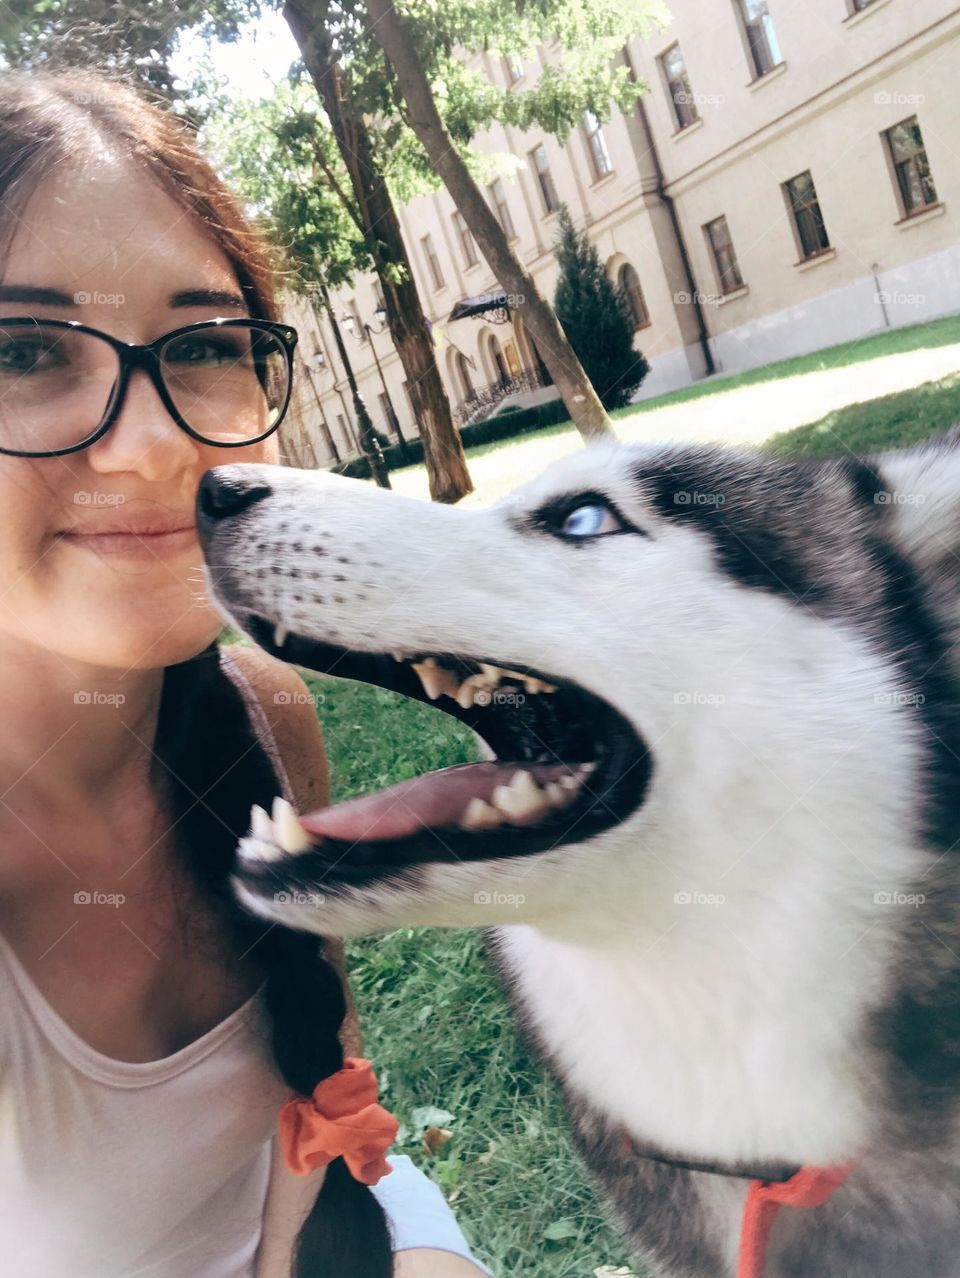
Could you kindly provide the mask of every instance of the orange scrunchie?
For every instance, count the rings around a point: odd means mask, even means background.
[[[288,1167],[298,1175],[305,1175],[341,1156],[355,1179],[367,1185],[375,1184],[394,1169],[386,1161],[385,1155],[396,1136],[399,1126],[398,1120],[377,1102],[378,1085],[371,1063],[364,1058],[346,1057],[342,1069],[318,1083],[310,1099],[295,1098],[281,1107],[278,1126],[279,1141]]]

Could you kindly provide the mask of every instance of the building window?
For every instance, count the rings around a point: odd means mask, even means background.
[[[756,77],[761,77],[782,63],[783,60],[766,0],[738,0],[740,14]]]
[[[650,321],[638,275],[633,266],[628,263],[622,266],[618,273],[618,285],[627,302],[628,307],[632,317],[635,330],[648,325]]]
[[[800,252],[803,259],[813,257],[829,248],[830,244],[812,177],[808,171],[785,183],[783,189],[794,220]]]
[[[389,429],[395,434],[399,434],[399,429],[397,420],[388,396],[384,391],[379,391],[378,398],[382,418],[387,424]]]
[[[435,291],[445,287],[445,281],[441,269],[439,260],[431,237],[429,233],[420,239],[424,257],[427,262]]]
[[[460,246],[466,269],[477,265],[478,260],[476,244],[462,214],[458,210],[453,213],[453,220],[456,233]]]
[[[597,117],[591,111],[584,111],[584,129],[586,137],[595,181],[613,172],[613,168],[609,155],[601,124]]]
[[[510,213],[502,180],[498,178],[488,187],[494,211],[503,230],[509,240],[516,238],[516,231]]]
[[[937,195],[917,117],[913,116],[899,123],[885,133],[899,190],[900,198],[904,215],[908,217],[937,202]]]
[[[457,351],[456,362],[461,383],[463,395],[465,400],[469,400],[474,394],[474,388],[467,359],[463,352]]]
[[[677,124],[680,129],[687,127],[699,118],[683,57],[677,43],[660,56],[660,62]]]
[[[713,255],[718,280],[723,294],[729,293],[744,286],[725,216],[720,216],[703,226]]]
[[[509,84],[514,84],[520,81],[524,75],[524,69],[523,62],[515,55],[508,55],[503,58],[503,62],[505,67],[508,81]]]
[[[541,143],[529,152],[529,160],[537,175],[543,205],[545,214],[551,214],[559,209],[560,203],[549,167],[545,146]]]

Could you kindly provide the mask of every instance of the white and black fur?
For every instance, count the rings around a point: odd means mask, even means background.
[[[640,1252],[669,1278],[732,1278],[748,1177],[784,1178],[798,1167],[858,1160],[856,1169],[823,1208],[779,1212],[763,1278],[957,1278],[960,1273],[960,723],[958,709],[960,606],[960,444],[955,433],[926,447],[871,459],[796,461],[709,446],[588,446],[490,509],[449,508],[384,493],[359,482],[272,467],[226,466],[209,473],[200,521],[211,587],[226,612],[267,647],[274,622],[298,636],[274,652],[310,666],[310,640],[356,654],[468,653],[566,680],[612,706],[642,742],[643,781],[632,808],[603,829],[515,856],[496,836],[481,839],[476,853],[379,861],[362,847],[316,861],[310,851],[271,862],[267,877],[238,874],[240,895],[256,911],[294,927],[347,936],[402,926],[490,926],[496,962],[525,1031],[559,1081],[586,1161]],[[606,532],[578,539],[562,534],[564,511],[591,502],[611,513]],[[275,899],[278,887],[322,891],[324,907]],[[227,513],[208,500],[216,488],[247,494]]]

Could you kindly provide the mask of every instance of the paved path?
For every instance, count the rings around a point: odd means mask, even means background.
[[[944,377],[960,369],[960,344],[884,356],[841,368],[817,371],[720,392],[691,401],[668,405],[616,421],[617,436],[625,442],[665,440],[758,444],[774,433],[812,422],[842,406],[875,398]],[[519,438],[511,447],[471,460],[469,467],[478,491],[466,500],[470,504],[488,504],[545,467],[551,460],[579,450],[580,437],[572,430],[556,436]],[[427,497],[426,475],[420,469],[408,475],[393,476],[395,489],[413,496]]]

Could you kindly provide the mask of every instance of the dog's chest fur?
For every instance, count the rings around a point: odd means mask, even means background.
[[[634,1244],[671,1278],[732,1278],[736,1268],[741,1222],[749,1177],[688,1171],[660,1158],[732,1168],[778,1165],[792,1147],[797,1164],[840,1161],[852,1145],[866,1151],[857,1169],[826,1205],[813,1211],[781,1210],[773,1230],[764,1278],[957,1278],[960,1237],[960,1184],[954,1139],[932,1165],[928,1151],[883,1147],[867,1110],[881,1100],[870,1083],[877,1066],[861,1043],[862,1059],[829,1059],[830,1038],[816,1034],[818,1024],[834,1032],[845,1017],[842,989],[824,989],[818,1006],[812,1005],[809,988],[780,1003],[777,1032],[765,1046],[762,1025],[751,1030],[743,998],[732,988],[727,998],[708,980],[684,982],[673,955],[665,955],[672,977],[658,989],[659,969],[640,948],[635,967],[579,956],[573,946],[545,938],[530,927],[498,928],[491,936],[493,956],[530,1044],[547,1062],[559,1083],[579,1146],[602,1194],[612,1203]],[[715,964],[728,981],[747,968],[731,952]],[[635,1021],[623,1014],[632,1005],[639,1010]]]

